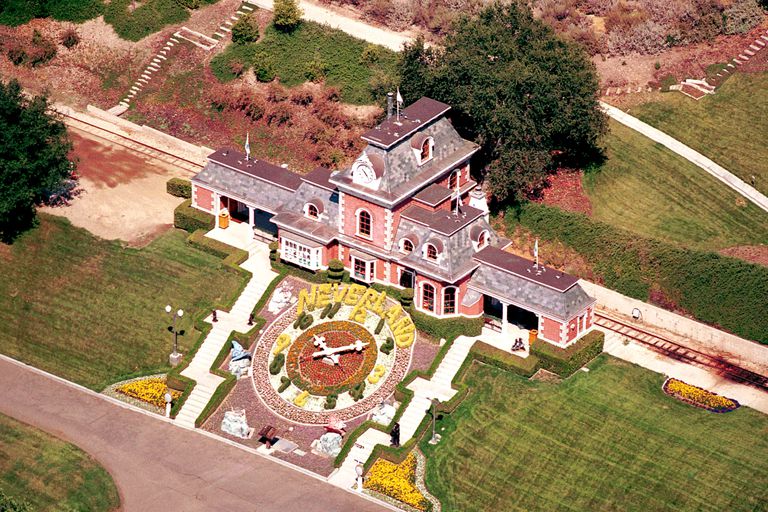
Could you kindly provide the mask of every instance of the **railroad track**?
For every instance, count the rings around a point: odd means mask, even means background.
[[[715,371],[718,374],[735,382],[752,386],[768,392],[768,377],[736,365],[720,357],[686,347],[661,336],[625,322],[616,318],[595,312],[595,324],[603,328],[617,333],[651,348],[655,351],[676,360]]]

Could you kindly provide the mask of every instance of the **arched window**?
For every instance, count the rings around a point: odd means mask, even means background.
[[[428,244],[426,248],[426,257],[431,260],[436,261],[438,255],[437,250],[435,246],[431,244]]]
[[[307,216],[311,218],[316,219],[318,218],[319,214],[317,207],[313,204],[309,204],[308,203],[306,212]]]
[[[422,289],[422,309],[429,311],[434,311],[435,307],[435,289],[432,285],[428,283],[424,283]]]
[[[456,288],[452,287],[444,288],[443,307],[443,314],[456,314]]]
[[[360,210],[358,214],[357,230],[357,234],[361,236],[367,237],[371,237],[372,229],[371,230],[372,223],[371,214],[365,210]]]
[[[456,170],[451,174],[449,178],[448,187],[451,191],[455,190],[459,182],[459,176],[460,170]]]
[[[487,243],[487,231],[483,231],[479,234],[477,243],[478,249],[485,247]]]
[[[403,239],[401,249],[403,252],[408,253],[412,252],[414,248],[412,242],[408,239]]]
[[[426,138],[422,144],[420,157],[422,163],[428,161],[432,156],[432,138]]]

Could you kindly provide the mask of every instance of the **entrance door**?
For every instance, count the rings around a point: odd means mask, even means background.
[[[413,288],[414,284],[415,275],[413,271],[405,269],[401,270],[399,285],[405,288]]]

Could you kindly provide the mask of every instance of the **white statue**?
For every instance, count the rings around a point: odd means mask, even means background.
[[[235,410],[225,411],[221,426],[221,430],[226,433],[244,439],[250,438],[254,430],[247,425],[246,414],[244,409],[239,410]]]

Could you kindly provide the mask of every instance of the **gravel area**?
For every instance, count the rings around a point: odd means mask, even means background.
[[[440,349],[440,346],[438,342],[419,333],[412,348],[412,352],[411,365],[408,371],[414,371],[418,370],[423,371],[428,371],[431,365]]]

